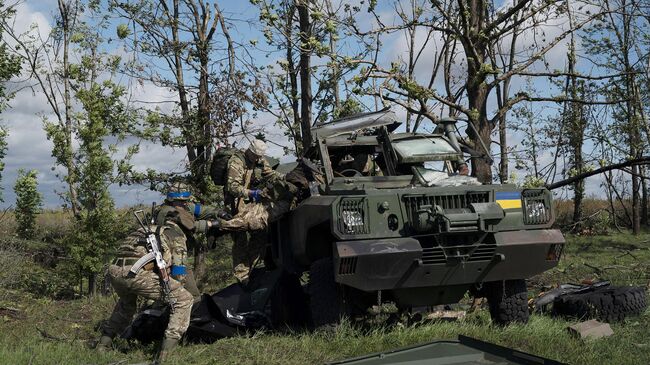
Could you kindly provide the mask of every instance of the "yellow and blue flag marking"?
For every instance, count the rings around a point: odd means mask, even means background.
[[[521,192],[495,192],[495,199],[496,203],[500,205],[504,209],[519,209],[522,207],[521,198]]]

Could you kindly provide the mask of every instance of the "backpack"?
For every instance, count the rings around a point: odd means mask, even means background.
[[[210,175],[214,183],[221,186],[225,185],[227,180],[228,167],[228,163],[230,159],[234,156],[243,160],[244,160],[243,152],[235,148],[229,147],[223,147],[217,150],[213,158],[210,170]]]

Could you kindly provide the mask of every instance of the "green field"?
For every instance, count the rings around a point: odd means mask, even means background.
[[[341,325],[336,332],[288,332],[283,333],[259,332],[219,341],[210,345],[187,345],[178,349],[168,363],[175,364],[315,364],[440,339],[450,339],[462,334],[572,364],[650,364],[650,312],[611,326],[616,334],[606,339],[584,341],[572,338],[565,329],[572,322],[534,314],[527,325],[514,325],[503,328],[491,325],[487,309],[482,309],[456,322],[430,322],[407,326],[402,324],[359,328],[348,325]],[[0,346],[0,363],[6,364],[129,364],[146,362],[153,354],[153,348],[118,342],[116,351],[99,355],[89,348],[89,343],[98,337],[95,326],[108,315],[115,301],[114,297],[57,301],[18,291],[4,291],[0,295]],[[555,283],[577,282],[583,279],[608,279],[619,285],[640,285],[648,288],[650,281],[650,233],[636,237],[626,233],[607,236],[571,237],[559,267],[529,281],[531,296],[543,286]]]

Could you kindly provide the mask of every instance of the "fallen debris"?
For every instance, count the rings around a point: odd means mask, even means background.
[[[0,307],[0,316],[5,316],[9,318],[16,319],[22,319],[26,318],[26,316],[23,311],[20,310],[15,308],[7,307]]]
[[[578,338],[585,339],[595,339],[612,336],[611,335],[615,334],[608,323],[602,323],[595,320],[591,320],[582,322],[572,325],[567,328],[571,334]]]
[[[425,319],[438,319],[451,321],[456,320],[463,319],[466,315],[466,311],[443,310],[435,311],[427,314]]]

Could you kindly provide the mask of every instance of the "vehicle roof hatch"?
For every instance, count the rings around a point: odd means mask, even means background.
[[[335,120],[327,123],[320,123],[311,129],[312,137],[315,140],[352,132],[367,128],[383,126],[387,126],[389,132],[394,130],[402,124],[397,119],[396,113],[388,109],[383,110],[369,113],[357,114],[344,118]]]

